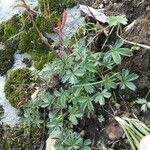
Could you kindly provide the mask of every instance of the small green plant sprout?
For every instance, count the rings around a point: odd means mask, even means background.
[[[105,122],[105,117],[103,115],[99,115],[98,118],[99,123],[102,124]]]
[[[123,16],[109,16],[107,19],[107,21],[110,27],[113,26],[115,26],[119,24],[126,25],[127,23],[127,19],[125,15],[121,15]]]
[[[143,98],[138,98],[136,101],[137,104],[141,105],[141,111],[145,112],[149,111],[147,110],[150,109],[150,103],[147,99]]]
[[[120,84],[119,82],[121,89],[125,89],[125,87],[127,87],[132,90],[134,91],[136,88],[136,87],[134,83],[131,82],[135,80],[138,78],[138,75],[134,73],[130,74],[129,75],[129,71],[124,69],[123,69],[121,73],[122,74],[120,74],[116,77],[120,80]]]
[[[121,118],[117,116],[116,118],[115,116],[116,122],[117,120],[119,124],[120,124],[124,131],[125,135],[128,140],[129,144],[131,145],[131,149],[133,150],[137,150],[140,142],[142,138],[146,135],[150,134],[150,129],[142,122],[137,119],[129,118]]]

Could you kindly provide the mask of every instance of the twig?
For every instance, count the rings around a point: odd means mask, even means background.
[[[149,95],[150,94],[150,90],[149,90],[145,97],[146,100]]]
[[[125,42],[133,45],[136,45],[143,48],[150,49],[150,46],[142,44],[129,41],[125,39],[119,35],[117,33],[117,36]]]
[[[102,47],[102,50],[104,48],[109,38],[115,27],[116,26],[113,26],[109,34]]]

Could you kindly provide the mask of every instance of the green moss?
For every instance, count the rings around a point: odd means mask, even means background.
[[[1,133],[2,133],[0,137],[0,149],[3,150],[30,150],[39,149],[42,137],[42,133],[41,133],[40,129],[31,127],[25,124],[24,125],[18,126],[12,127],[14,128],[7,126],[2,126],[0,127],[2,131]]]
[[[18,39],[11,39],[13,40],[9,40],[4,43],[4,48],[1,49],[0,47],[0,75],[6,74],[7,71],[13,66],[14,60],[14,54],[18,47]]]
[[[61,1],[62,3],[62,5],[64,9],[69,8],[70,8],[76,5],[76,1],[74,0],[65,0]]]
[[[37,69],[42,69],[42,68],[44,65],[45,64],[52,61],[54,57],[54,55],[50,54],[49,51],[48,47],[43,43],[42,42],[39,35],[37,31],[33,26],[26,14],[23,14],[20,20],[24,29],[24,32],[21,33],[19,37],[19,44],[18,49],[22,52],[26,52],[30,54],[33,58],[34,62],[35,60],[34,67]],[[41,32],[44,36],[45,32],[51,33],[49,32],[53,32],[54,26],[55,28],[57,24],[61,17],[61,15],[65,8],[70,7],[71,7],[75,4],[74,0],[60,0],[57,4],[55,0],[48,0],[49,4],[50,5],[47,5],[47,1],[39,0],[40,4],[39,2],[40,9],[41,7],[42,15],[40,16],[34,16],[34,19],[37,26],[40,32]],[[45,19],[44,14],[44,1],[48,10],[49,8],[50,16],[50,20]],[[52,42],[49,38],[49,43],[53,43]]]
[[[56,12],[60,14],[64,11],[64,9],[71,7],[72,7],[76,4],[75,0],[57,0],[57,2],[56,4],[56,0],[48,0],[48,4],[47,5],[47,1],[41,0],[39,0],[39,5],[42,11],[44,8],[44,1],[46,6],[47,6],[47,10],[49,8],[51,9],[48,11],[53,12],[55,12],[56,14]]]
[[[41,51],[31,51],[29,54],[31,55],[34,61],[34,67],[39,70],[41,70],[45,64],[53,61],[55,57],[54,54],[53,54],[49,52],[44,52],[44,53]]]
[[[14,61],[13,55],[12,55],[5,49],[3,50],[2,48],[0,51],[0,75],[2,75],[6,73],[12,66]]]
[[[12,37],[18,33],[19,33],[19,30],[21,27],[19,19],[19,17],[20,16],[16,15],[15,16],[8,20],[9,21],[3,22],[0,26],[0,42],[4,44],[5,48],[4,49],[0,49],[0,75],[1,75],[5,74],[8,70],[9,69],[12,67],[14,61],[14,57],[13,56],[18,47],[18,37],[13,37],[15,38],[9,39]]]
[[[47,21],[44,17],[40,16],[38,16],[35,21],[37,26],[38,26],[39,30],[43,33],[46,32],[51,32],[52,31],[51,28],[52,30],[51,26],[52,25],[49,25]]]
[[[18,33],[19,33],[19,31],[21,27],[20,21],[20,17],[17,15],[16,15],[11,18],[11,19],[4,23],[4,36],[3,37],[4,41],[12,37]]]
[[[23,69],[18,69],[14,70],[11,72],[10,73],[8,78],[5,84],[4,90],[6,95],[6,97],[12,105],[12,106],[17,107],[18,103],[22,100],[30,100],[30,97],[33,92],[34,92],[34,88],[31,88],[31,83],[32,85],[33,79],[32,80],[31,75],[29,69],[25,68],[21,68]]]
[[[23,13],[20,18],[20,20],[23,30],[27,32],[28,30],[32,25],[31,19],[30,21],[29,18],[26,13]]]
[[[23,53],[27,52],[32,49],[32,46],[30,37],[28,33],[28,32],[25,31],[21,33],[19,37],[19,43],[18,47],[19,51]]]
[[[98,8],[100,6],[101,2],[101,0],[95,0],[95,1],[92,5],[93,8]]]
[[[0,106],[0,118],[3,116],[4,112],[3,106],[1,104]]]
[[[4,22],[0,24],[0,42],[4,41],[3,40],[4,30]]]

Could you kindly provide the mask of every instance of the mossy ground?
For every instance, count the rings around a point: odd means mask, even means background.
[[[14,60],[14,54],[17,48],[16,40],[15,39],[11,39],[13,40],[10,40],[6,42],[5,41],[5,45],[4,48],[0,49],[0,75],[2,75],[6,74],[7,71],[13,66]]]
[[[4,32],[3,37],[3,41],[5,41],[14,36],[18,33],[19,33],[20,29],[21,29],[20,16],[18,15],[16,15],[14,16],[6,22],[4,24],[4,29],[3,34]]]
[[[4,89],[6,96],[7,100],[8,99],[12,106],[16,107],[17,108],[18,103],[23,100],[30,100],[30,97],[33,92],[34,92],[34,88],[31,87],[32,82],[33,82],[29,69],[25,68],[21,68],[23,69],[18,69],[14,70],[11,72],[10,73],[8,78],[5,84],[5,88]]]
[[[35,150],[39,149],[41,141],[42,134],[40,130],[41,129],[34,128],[29,126],[25,124],[24,125],[18,126],[12,127],[14,128],[7,126],[0,126],[0,149],[3,150]]]
[[[3,44],[5,48],[1,49],[0,50],[0,75],[6,74],[6,73],[12,66],[14,62],[14,54],[18,47],[18,39],[17,35],[16,37],[14,36],[20,32],[21,25],[20,22],[19,18],[20,19],[19,15],[16,15],[14,16],[10,19],[8,21],[4,22],[0,25],[0,43],[2,43]]]

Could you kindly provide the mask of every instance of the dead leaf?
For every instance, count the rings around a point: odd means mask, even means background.
[[[80,9],[85,13],[90,16],[103,23],[106,23],[107,21],[107,16],[104,14],[102,9],[95,9],[91,7],[84,5],[80,5]]]

